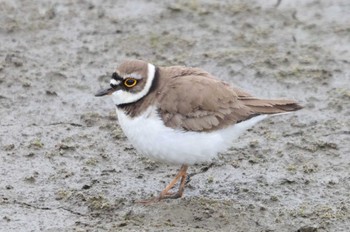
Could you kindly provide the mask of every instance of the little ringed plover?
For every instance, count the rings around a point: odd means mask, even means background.
[[[111,95],[116,108],[119,123],[123,131],[132,144],[140,153],[160,161],[182,165],[177,175],[160,194],[157,199],[172,198],[180,198],[183,194],[187,173],[188,165],[209,161],[216,157],[218,153],[224,151],[246,130],[270,115],[284,113],[298,110],[303,108],[293,100],[279,99],[270,100],[257,98],[238,88],[224,82],[202,69],[178,66],[166,67],[159,67],[141,60],[129,60],[122,63],[113,74],[108,88],[100,90],[95,96]],[[178,191],[174,193],[168,192],[180,179],[180,185]]]

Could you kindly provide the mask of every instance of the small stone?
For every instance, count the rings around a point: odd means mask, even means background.
[[[143,174],[139,174],[136,178],[141,179],[145,176]]]
[[[127,223],[125,222],[123,222],[119,224],[118,227],[123,227],[127,226]]]
[[[301,227],[301,228],[296,231],[298,232],[317,232],[317,227],[311,226],[303,226],[305,227]]]
[[[92,188],[91,187],[91,185],[90,185],[84,184],[86,185],[83,185],[82,189],[85,190]]]
[[[5,145],[4,148],[5,151],[9,151],[14,149],[15,147],[15,145],[13,144],[7,144],[9,145]]]
[[[27,182],[34,183],[35,181],[35,177],[33,176],[27,176],[29,177],[25,177],[24,180]]]
[[[30,158],[31,157],[35,156],[35,153],[31,152],[26,155],[25,156]]]
[[[54,91],[46,90],[45,93],[46,95],[53,96],[57,96],[57,93]]]

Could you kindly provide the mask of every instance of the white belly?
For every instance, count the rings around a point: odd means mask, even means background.
[[[165,126],[154,108],[150,107],[146,112],[139,116],[134,118],[129,117],[122,111],[117,109],[118,120],[122,129],[134,147],[141,153],[149,157],[169,163],[184,164],[192,164],[212,160],[218,153],[226,150],[234,140],[246,130],[253,126],[253,125],[267,117],[267,115],[261,115],[227,128],[211,132],[191,132],[176,130]]]

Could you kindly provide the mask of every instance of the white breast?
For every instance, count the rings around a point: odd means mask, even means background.
[[[211,132],[189,132],[173,129],[164,125],[162,120],[158,115],[154,107],[150,107],[146,112],[139,116],[134,118],[129,117],[122,111],[117,109],[118,120],[122,129],[134,147],[141,153],[149,157],[169,163],[184,164],[193,164],[208,161],[217,156],[218,153],[226,150],[234,140],[246,130],[253,126],[253,125],[267,117],[267,115],[261,115],[240,123],[234,125],[227,128]]]

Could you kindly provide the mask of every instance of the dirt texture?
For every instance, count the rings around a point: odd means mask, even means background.
[[[136,1],[88,0],[37,1],[1,0],[0,8],[0,231],[243,231],[298,231],[303,232],[350,231],[350,4],[349,0],[215,1]],[[108,84],[114,68],[125,58],[139,58],[160,66],[179,65],[201,67],[228,82],[236,85],[259,97],[270,98],[286,97],[298,100],[305,108],[295,113],[267,118],[232,143],[232,148],[213,162],[189,167],[191,175],[183,198],[145,205],[137,201],[157,195],[173,177],[179,167],[155,162],[138,154],[124,136],[118,124],[111,98],[94,98],[94,92]]]

